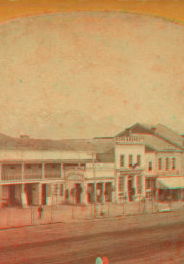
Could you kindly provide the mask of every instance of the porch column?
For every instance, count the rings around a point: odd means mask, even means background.
[[[25,166],[23,162],[22,164],[22,172],[21,179],[23,182],[24,178],[24,174]],[[21,186],[21,193],[24,193],[24,184],[22,183]]]
[[[82,203],[86,205],[87,203],[87,184],[88,183],[84,182],[82,188],[83,188],[82,199]]]
[[[38,185],[38,195],[39,199],[38,204],[41,205],[42,201],[42,185],[40,182]]]
[[[94,201],[96,204],[97,201],[96,188],[97,183],[95,181],[94,186]]]
[[[42,163],[42,179],[46,178],[45,177],[45,163]]]
[[[124,178],[124,188],[125,196],[128,203],[128,175],[125,175]]]
[[[141,192],[143,197],[145,197],[145,192],[146,194],[145,189],[145,176],[143,174],[141,178],[142,178],[142,191]]]
[[[105,193],[104,195],[105,189],[105,182],[102,182],[102,203],[105,203]],[[112,196],[113,196],[113,195],[112,194]]]
[[[118,203],[119,202],[118,196],[119,196],[118,193],[119,192],[119,186],[118,186],[118,183],[119,183],[119,175],[117,175],[117,173],[116,173],[116,180],[115,181],[116,183],[115,183],[115,195],[116,195],[116,203]],[[119,173],[118,173],[119,174]]]
[[[155,193],[155,200],[158,201],[158,193],[157,182],[157,178],[155,184],[155,190],[156,188]]]
[[[56,196],[57,197],[56,200],[57,198],[56,205],[58,209],[59,199],[60,185],[61,184],[57,183],[57,186],[56,193],[57,191]]]

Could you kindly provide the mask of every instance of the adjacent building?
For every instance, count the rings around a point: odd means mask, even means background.
[[[133,200],[138,200],[143,197],[154,198],[158,200],[164,200],[169,194],[174,199],[182,199],[182,195],[184,186],[184,140],[182,136],[162,125],[151,126],[138,123],[110,138],[104,138],[61,140],[38,140],[23,136],[17,139],[0,134],[0,206],[15,206],[22,203],[23,197],[26,197],[27,205],[50,205],[54,203],[75,203],[88,205],[92,203],[119,202],[123,199],[130,203]]]

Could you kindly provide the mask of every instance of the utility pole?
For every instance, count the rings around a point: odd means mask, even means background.
[[[96,177],[95,162],[95,155],[93,152],[93,169],[94,183],[94,203],[95,201],[94,210],[94,217],[96,217],[97,212],[97,208],[96,193]]]

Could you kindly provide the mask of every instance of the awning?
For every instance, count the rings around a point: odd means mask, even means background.
[[[184,188],[184,178],[182,177],[176,177],[178,176],[174,177],[160,178],[157,178],[157,188],[160,189],[180,189]]]

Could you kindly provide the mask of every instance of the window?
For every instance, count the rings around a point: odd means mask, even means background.
[[[141,155],[139,153],[137,156],[137,166],[141,166]]]
[[[152,171],[153,167],[152,166],[152,161],[149,161],[148,164],[148,171]]]
[[[62,184],[60,184],[60,196],[64,196],[64,185]]]
[[[169,158],[167,156],[166,161],[166,170],[169,170]]]
[[[129,167],[132,167],[133,163],[132,165],[133,161],[133,155],[131,153],[129,156]]]
[[[124,191],[124,177],[119,177],[119,192],[123,193]]]
[[[120,167],[124,167],[125,163],[124,165],[125,161],[125,155],[121,155],[120,158]]]
[[[141,185],[142,181],[142,177],[141,176],[137,176],[137,194],[141,194],[142,187],[142,183]]]
[[[172,159],[172,170],[175,170],[176,168],[176,158],[174,156]]]
[[[159,170],[162,170],[162,158],[159,158],[158,160],[158,164]]]

